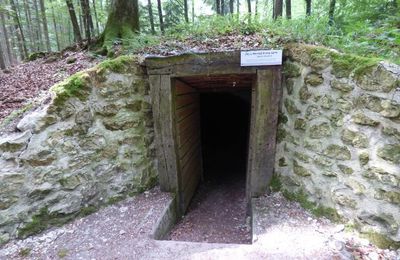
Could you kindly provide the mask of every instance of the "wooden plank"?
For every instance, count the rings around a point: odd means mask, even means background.
[[[195,173],[197,173],[193,170],[197,169],[201,160],[199,160],[201,154],[200,153],[201,150],[199,149],[194,149],[195,152],[190,155],[188,160],[187,162],[182,169],[182,183],[187,183],[189,179],[193,178],[190,176]]]
[[[185,95],[181,95],[176,97],[176,109],[178,109],[184,106],[186,106],[196,102],[196,99],[199,97],[195,94],[187,94]]]
[[[189,127],[194,124],[196,124],[199,119],[200,113],[199,111],[198,111],[194,113],[185,118],[179,122],[178,121],[177,127],[179,134],[183,132],[184,131]]]
[[[185,168],[192,156],[197,154],[197,152],[201,151],[201,143],[200,139],[192,145],[187,152],[187,153],[180,158],[180,163],[182,168]],[[201,154],[200,155],[201,157]]]
[[[200,122],[193,124],[188,127],[182,131],[179,131],[178,138],[178,146],[179,148],[183,145],[190,139],[193,134],[191,134],[195,131],[200,131]]]
[[[196,89],[193,89],[195,88],[189,86],[185,83],[180,80],[176,79],[175,82],[175,87],[176,95],[181,95],[185,94],[196,93]]]
[[[176,110],[176,118],[178,122],[190,115],[194,113],[195,112],[199,111],[199,105],[198,101],[187,106],[180,108]]]
[[[193,133],[191,138],[187,139],[187,141],[182,144],[179,148],[179,157],[180,159],[184,157],[189,150],[190,150],[191,146],[195,145],[196,143],[200,141],[200,131],[197,131]]]

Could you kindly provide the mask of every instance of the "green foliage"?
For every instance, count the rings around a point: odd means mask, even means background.
[[[63,248],[59,250],[57,254],[59,258],[65,258],[68,254],[68,249]]]
[[[86,100],[88,94],[86,90],[86,83],[83,78],[85,74],[83,73],[77,73],[70,77],[64,81],[56,85],[51,88],[51,91],[55,93],[56,95],[54,99],[54,104],[59,105],[64,104],[64,103],[68,98],[72,97],[76,97],[82,101]]]
[[[271,180],[270,185],[271,191],[276,192],[281,190],[282,186],[282,184],[280,180],[279,176],[278,176],[275,174],[274,174]]]

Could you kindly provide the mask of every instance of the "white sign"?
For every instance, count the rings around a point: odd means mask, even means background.
[[[255,66],[274,65],[282,65],[282,50],[255,50],[253,51],[241,51],[241,66]]]

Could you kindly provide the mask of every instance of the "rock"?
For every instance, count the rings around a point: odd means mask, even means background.
[[[323,172],[322,170],[322,175],[329,177],[336,177],[337,175],[337,173],[333,171],[329,170],[324,170]]]
[[[307,155],[306,154],[295,151],[294,154],[295,157],[301,161],[308,163],[310,161],[310,157]]]
[[[322,123],[317,125],[310,126],[310,137],[313,139],[321,139],[319,138],[327,137],[331,135],[331,130],[329,124],[325,122]]]
[[[287,92],[288,95],[292,95],[294,87],[295,81],[293,78],[289,78],[286,80],[286,84],[285,84]]]
[[[317,106],[315,105],[311,105],[307,107],[306,112],[306,116],[305,116],[307,120],[309,120],[319,117],[321,114],[321,109]]]
[[[360,112],[357,113],[352,116],[352,118],[353,122],[362,125],[373,126],[377,126],[379,123],[380,122],[373,119],[372,119],[364,114]]]
[[[54,115],[47,114],[46,110],[42,109],[44,110],[36,111],[32,112],[21,119],[21,121],[17,124],[17,128],[21,131],[25,131],[29,130],[35,133],[37,133],[44,129],[44,128],[57,122],[57,117]]]
[[[304,81],[307,85],[314,86],[314,87],[320,85],[324,82],[324,80],[321,74],[315,73],[312,72],[306,76]]]
[[[305,119],[303,118],[296,118],[295,122],[294,123],[294,129],[299,130],[303,130],[303,132],[306,128],[307,124]]]
[[[383,107],[381,105],[381,98],[373,95],[363,94],[356,98],[355,103],[361,108],[365,108],[370,110],[374,112],[378,112],[378,113],[383,110]]]
[[[0,245],[7,243],[10,239],[10,237],[9,233],[1,233],[0,236]]]
[[[280,167],[284,167],[288,166],[288,164],[285,158],[283,157],[282,157],[278,160],[278,164]]]
[[[33,189],[28,192],[28,196],[30,199],[37,200],[41,200],[45,198],[48,194],[52,192],[54,188],[53,185],[47,182],[45,182],[39,186],[33,187]]]
[[[394,101],[386,100],[382,100],[381,103],[381,105],[383,109],[380,113],[382,116],[389,118],[394,118],[399,117],[400,113],[400,104],[395,103]]]
[[[342,164],[338,164],[338,167],[344,174],[349,175],[354,173],[354,170],[350,167]]]
[[[320,102],[321,107],[325,109],[331,109],[332,107],[333,100],[329,97],[329,96],[325,95],[321,97]]]
[[[331,87],[336,90],[338,90],[344,93],[348,93],[352,91],[354,88],[354,86],[353,86],[348,83],[342,82],[337,80],[333,80],[332,82],[331,80]]]
[[[139,117],[132,112],[125,109],[122,109],[118,111],[118,112],[115,116],[106,118],[104,119],[103,123],[106,129],[113,131],[120,130],[126,130],[126,129],[138,127],[140,125],[140,121]]]
[[[20,150],[26,147],[32,135],[31,131],[26,131],[22,133],[13,134],[5,137],[0,137],[0,151],[7,152],[15,152]]]
[[[284,64],[283,73],[285,76],[285,77],[290,78],[297,77],[301,75],[301,67],[296,63],[288,61],[287,60]]]
[[[284,100],[284,104],[288,113],[291,114],[299,114],[301,112],[296,106],[293,100],[287,98]]]
[[[400,143],[400,130],[395,129],[397,128],[386,126],[384,126],[382,130],[382,133],[387,136],[388,136],[396,138]]]
[[[304,86],[300,88],[299,93],[299,98],[302,103],[307,103],[307,102],[310,98],[312,96],[311,91],[310,93],[307,87],[307,86]]]
[[[378,189],[380,190],[377,190],[374,197],[375,199],[382,200],[392,203],[396,205],[400,204],[400,192],[394,191],[387,191],[382,189]]]
[[[332,125],[338,127],[343,125],[343,121],[344,115],[341,111],[335,111],[334,113],[329,116],[329,120],[331,121]]]
[[[392,186],[393,187],[399,187],[400,183],[400,177],[397,176],[381,168],[375,167],[370,167],[361,173],[364,178],[370,179],[374,179],[377,180],[383,184]]]
[[[302,177],[306,177],[311,175],[311,172],[304,167],[298,164],[298,163],[295,159],[293,162],[293,170],[295,174]]]
[[[80,178],[76,175],[71,175],[69,176],[65,176],[60,179],[58,181],[63,188],[67,190],[73,190],[81,184]]]
[[[315,164],[325,167],[330,167],[332,166],[334,162],[332,160],[319,156],[315,156],[313,159]]]
[[[332,194],[332,197],[335,202],[342,206],[354,209],[356,208],[357,204],[356,200],[350,197],[350,195],[345,191],[347,190],[340,189],[338,190],[334,190]]]
[[[367,164],[368,164],[369,160],[369,156],[368,152],[363,152],[359,154],[359,161],[361,166],[363,166]]]
[[[324,150],[323,154],[328,157],[337,159],[338,160],[350,160],[351,158],[351,154],[349,149],[345,146],[340,146],[335,144],[331,144]]]
[[[76,57],[69,57],[66,59],[66,63],[69,64],[75,63],[77,59]]]
[[[347,113],[351,111],[353,108],[353,103],[351,101],[340,98],[339,97],[336,101],[337,107],[340,111]]]
[[[357,148],[367,148],[369,142],[367,136],[359,132],[350,130],[351,129],[344,129],[342,132],[341,137],[342,141],[347,144],[349,144]]]
[[[377,154],[379,157],[383,159],[391,162],[396,164],[400,164],[400,144],[387,144],[382,147],[378,149]]]
[[[388,70],[384,63],[380,63],[379,65],[372,67],[363,73],[355,77],[357,83],[360,88],[369,91],[373,91],[387,93],[399,86],[399,78],[393,73]]]
[[[358,195],[363,194],[364,194],[365,190],[366,189],[364,185],[353,179],[348,179],[345,183],[345,185],[353,190],[354,194]]]

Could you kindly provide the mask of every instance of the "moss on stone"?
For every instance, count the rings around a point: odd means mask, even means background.
[[[282,187],[282,183],[278,175],[276,174],[275,173],[272,177],[271,181],[270,182],[270,187],[271,191],[275,192],[280,191]]]
[[[133,56],[129,56],[125,55],[124,56],[120,56],[114,59],[112,59],[104,61],[98,65],[98,68],[102,69],[109,70],[116,73],[124,73],[128,72],[131,67],[131,66],[135,64],[135,61]]]
[[[382,249],[388,249],[386,248],[396,249],[400,248],[400,242],[396,242],[387,237],[386,236],[379,233],[373,231],[369,231],[369,232],[362,233],[361,236],[369,240],[369,241],[377,246]]]
[[[28,103],[22,107],[16,110],[15,110],[1,121],[0,124],[0,129],[4,128],[16,119],[21,116],[25,113],[30,110],[34,107],[34,103],[32,102],[30,102]]]
[[[88,95],[87,83],[85,77],[89,76],[82,72],[74,75],[62,82],[54,86],[49,90],[56,94],[52,102],[56,106],[62,106],[65,102],[67,100],[72,97],[75,97],[82,101],[84,101],[87,99]]]
[[[340,77],[348,77],[354,70],[354,76],[357,77],[364,74],[370,70],[379,63],[379,60],[374,58],[369,58],[352,55],[346,54],[341,54],[332,52],[331,55],[333,69],[332,72],[335,76]]]
[[[308,210],[313,214],[318,217],[325,217],[335,222],[339,222],[343,220],[342,219],[335,209],[328,207],[323,206],[309,200],[307,195],[305,191],[301,189],[296,192],[289,192],[288,190],[284,189],[283,188],[282,192],[285,197],[289,200],[298,202],[302,207]]]

